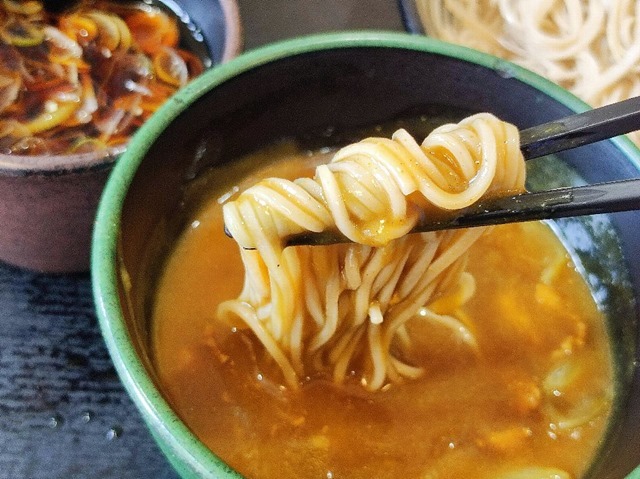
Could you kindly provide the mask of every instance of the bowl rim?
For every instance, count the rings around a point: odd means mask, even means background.
[[[130,145],[130,141],[123,145],[95,152],[70,154],[34,155],[17,155],[0,153],[0,176],[30,176],[36,174],[50,176],[56,176],[70,172],[77,173],[110,168]],[[226,63],[241,53],[243,45],[241,20],[237,0],[217,0],[222,13],[224,28],[224,43],[219,63]]]
[[[242,24],[237,0],[218,0],[223,14],[225,29],[225,43],[220,61],[220,63],[225,63],[239,55],[243,47]]]
[[[101,199],[95,223],[91,259],[91,278],[96,309],[101,331],[112,360],[125,388],[152,430],[157,441],[162,441],[195,472],[209,478],[214,473],[216,477],[232,478],[241,477],[203,444],[173,410],[156,387],[135,350],[122,314],[118,290],[119,267],[117,246],[122,209],[127,192],[137,169],[154,141],[176,117],[188,108],[190,104],[219,85],[249,70],[287,57],[325,50],[359,48],[386,48],[424,52],[461,60],[500,72],[508,72],[511,77],[535,88],[575,112],[581,112],[590,108],[586,103],[556,84],[526,69],[488,54],[431,38],[398,32],[364,30],[316,34],[281,41],[249,51],[226,63],[218,65],[194,80],[165,103],[136,133],[111,174]],[[627,137],[619,137],[611,140],[640,171],[640,151]],[[640,479],[640,466],[630,477]]]

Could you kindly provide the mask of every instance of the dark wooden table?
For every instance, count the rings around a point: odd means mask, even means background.
[[[119,381],[102,340],[94,313],[89,275],[46,275],[27,272],[0,263],[0,478],[15,479],[124,478],[176,478],[176,474],[161,454]],[[239,0],[246,50],[281,39],[310,33],[356,29],[403,30],[403,25],[396,0]]]

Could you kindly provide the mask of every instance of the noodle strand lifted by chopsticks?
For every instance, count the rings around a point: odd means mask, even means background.
[[[257,183],[223,206],[225,225],[239,245],[245,269],[244,287],[238,298],[219,305],[219,317],[237,326],[250,328],[279,366],[288,385],[295,388],[302,378],[323,375],[339,383],[354,374],[369,390],[378,390],[386,384],[421,375],[422,369],[409,363],[412,337],[406,326],[409,321],[432,321],[451,328],[466,344],[475,344],[467,329],[451,315],[419,314],[431,301],[463,286],[465,299],[471,295],[475,284],[464,270],[467,250],[483,233],[485,228],[406,235],[422,215],[433,209],[455,210],[469,206],[488,194],[524,190],[525,172],[517,128],[488,114],[477,114],[458,123],[438,127],[419,145],[405,130],[397,130],[392,139],[370,138],[339,150],[329,164],[318,166],[314,178],[302,178],[292,181],[270,178]],[[355,243],[317,247],[285,247],[286,236],[309,231],[317,232],[337,228]]]

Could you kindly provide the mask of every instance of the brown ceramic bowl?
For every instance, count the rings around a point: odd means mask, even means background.
[[[93,221],[99,198],[107,178],[121,151],[116,150],[105,153],[47,156],[24,156],[0,154],[0,260],[20,267],[43,272],[75,272],[89,270],[90,243]],[[233,0],[211,0],[205,3],[200,0],[161,1],[181,18],[195,18],[192,25],[201,37],[202,47],[210,59],[207,66],[229,60],[238,54],[241,48],[241,31],[237,3]]]

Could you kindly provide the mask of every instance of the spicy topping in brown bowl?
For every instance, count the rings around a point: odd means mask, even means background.
[[[24,155],[69,154],[103,150],[124,145],[130,136],[165,100],[203,70],[201,58],[179,46],[180,32],[177,21],[159,7],[138,3],[93,2],[85,1],[73,10],[60,13],[47,12],[40,1],[1,0],[0,5],[0,153]]]

